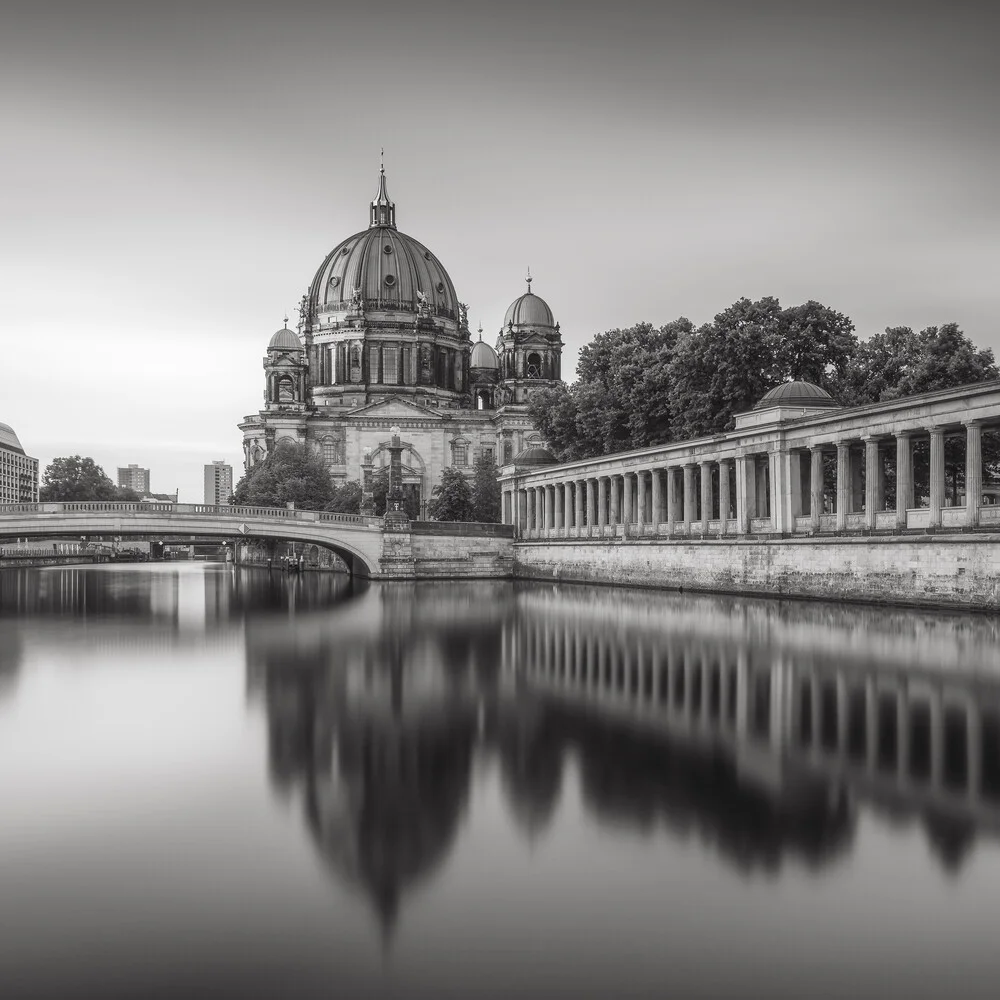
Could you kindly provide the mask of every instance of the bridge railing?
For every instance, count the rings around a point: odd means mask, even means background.
[[[298,521],[315,521],[366,525],[371,520],[367,516],[272,507],[217,505],[96,501],[86,502],[0,504],[0,517],[30,514],[51,514],[81,512],[88,513],[159,513],[185,515],[207,515],[213,517],[251,518],[263,518]]]

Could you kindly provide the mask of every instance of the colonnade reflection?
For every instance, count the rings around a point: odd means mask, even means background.
[[[682,838],[697,833],[723,862],[740,870],[779,870],[790,856],[816,868],[826,866],[852,848],[860,809],[919,823],[945,869],[959,865],[978,833],[994,838],[1000,830],[1000,679],[972,669],[1000,661],[996,626],[987,619],[944,619],[907,629],[909,612],[875,622],[861,609],[755,602],[544,586],[495,585],[478,603],[469,588],[441,585],[423,599],[420,587],[403,586],[366,593],[354,615],[376,622],[369,635],[345,640],[342,630],[272,633],[266,642],[247,636],[249,688],[268,714],[270,771],[279,794],[299,793],[313,840],[335,877],[367,896],[387,930],[409,890],[443,866],[481,776],[496,765],[508,813],[527,839],[543,836],[559,810],[569,759],[575,760],[587,820]],[[910,656],[909,666],[899,660],[911,642],[935,655],[948,643],[960,661],[956,670],[936,671]],[[857,627],[871,626],[871,643],[859,642]],[[894,654],[880,641],[895,634]]]

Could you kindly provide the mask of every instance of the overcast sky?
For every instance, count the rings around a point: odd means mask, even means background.
[[[203,463],[225,457],[241,473],[240,419],[262,405],[264,348],[332,246],[366,225],[382,145],[399,227],[435,250],[491,342],[528,266],[562,326],[570,373],[579,347],[603,329],[685,316],[700,324],[740,296],[776,295],[787,306],[813,297],[850,315],[862,337],[899,323],[919,327],[956,320],[976,342],[1000,352],[1000,193],[1000,73],[995,51],[998,19],[983,2],[764,2],[618,3],[424,2],[58,2],[6,0],[0,11],[0,416],[44,464],[57,454],[90,454],[110,472],[129,461],[152,468],[152,489],[200,502]]]

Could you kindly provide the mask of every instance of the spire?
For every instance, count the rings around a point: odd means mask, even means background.
[[[526,281],[527,285],[527,292],[531,294],[531,289],[532,277],[530,273],[530,265],[527,269]]]
[[[379,186],[376,196],[370,204],[370,227],[381,226],[387,226],[395,229],[395,205],[387,194],[384,164],[384,147],[381,152],[380,161]]]
[[[483,329],[480,322],[478,330],[479,337],[479,341],[482,342],[482,337]]]

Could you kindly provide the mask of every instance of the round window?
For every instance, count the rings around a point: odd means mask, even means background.
[[[386,274],[384,278],[384,284],[389,287],[391,287],[395,284],[396,280],[395,276],[392,274]]]
[[[346,255],[350,252],[351,248],[350,246],[346,246],[342,248],[341,253],[342,255]]]
[[[424,255],[425,259],[430,260],[431,258],[431,254],[429,250],[424,250]]]
[[[443,282],[439,281],[436,286],[438,292],[443,293],[445,290],[445,286]]]
[[[340,278],[335,275],[330,277],[329,282],[330,287],[336,287],[340,282]]]
[[[385,244],[383,247],[383,252],[388,255],[393,254],[393,247],[389,244]]]

